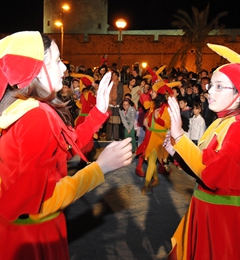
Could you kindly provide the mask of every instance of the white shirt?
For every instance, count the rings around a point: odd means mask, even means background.
[[[202,136],[204,132],[206,127],[205,125],[205,121],[203,117],[199,114],[196,118],[195,114],[191,119],[190,117],[189,124],[189,129],[188,131],[189,137],[191,140],[195,140],[199,141]]]

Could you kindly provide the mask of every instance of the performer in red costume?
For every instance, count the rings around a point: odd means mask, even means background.
[[[80,110],[79,116],[77,118],[75,122],[75,127],[84,122],[85,119],[88,115],[90,111],[96,104],[96,97],[92,89],[93,89],[92,82],[87,78],[82,76],[81,81],[84,82],[85,87],[83,88],[80,96],[80,100],[76,103]]]
[[[240,139],[239,135],[240,127],[240,63],[230,63],[217,68],[213,74],[208,89],[208,98],[209,108],[213,111],[217,113],[218,117],[209,127],[200,140],[197,146],[183,134],[181,124],[181,118],[178,104],[174,98],[169,98],[169,111],[171,118],[171,135],[175,140],[174,149],[188,165],[197,178],[197,182],[193,194],[188,211],[180,223],[172,238],[172,250],[167,258],[171,260],[213,260],[240,259],[240,250],[239,245],[240,227],[239,223],[240,213],[239,203],[240,199]],[[168,137],[164,144],[167,150],[171,150],[170,140]],[[238,62],[240,62],[238,54],[234,59],[238,56]]]
[[[85,121],[86,117],[88,116],[90,111],[96,104],[96,97],[91,89],[92,87],[93,89],[92,82],[86,77],[82,77],[81,80],[85,87],[83,88],[81,93],[80,98],[76,103],[76,105],[80,108],[80,112],[78,117],[76,118],[75,123],[75,128],[76,128]],[[91,152],[94,146],[94,138],[92,138],[84,148],[82,150],[83,153],[89,161],[91,153]],[[80,163],[79,167],[81,168],[81,165],[85,165],[85,162],[84,164]]]
[[[0,206],[0,259],[16,260],[20,259],[29,260],[69,260],[65,218],[62,210],[68,205],[103,182],[105,173],[130,163],[132,155],[131,137],[120,142],[114,142],[105,148],[96,161],[86,167],[71,177],[67,175],[67,159],[77,154],[86,160],[81,151],[108,116],[107,112],[109,99],[111,73],[106,74],[102,80],[99,87],[96,106],[92,109],[85,121],[74,130],[70,124],[71,116],[63,103],[59,103],[56,98],[56,92],[62,88],[62,77],[66,68],[60,59],[56,43],[46,36],[36,32],[19,32],[3,38],[0,42]]]

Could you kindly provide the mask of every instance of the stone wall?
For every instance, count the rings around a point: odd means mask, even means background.
[[[121,68],[123,64],[131,65],[137,61],[141,64],[143,62],[147,62],[151,67],[155,66],[166,65],[168,66],[173,56],[180,48],[183,44],[181,30],[175,30],[175,32],[171,31],[171,33],[158,31],[154,32],[146,31],[123,31],[122,40],[123,40],[120,44],[118,40],[119,36],[118,31],[112,31],[107,34],[64,34],[64,60],[76,66],[83,64],[88,68],[93,68],[100,65],[100,58],[105,53],[109,55],[110,63],[116,62],[120,64],[119,68]],[[240,54],[240,30],[224,30],[221,35],[214,33],[210,33],[208,42],[226,46]],[[227,62],[225,59],[216,54],[206,46],[203,51],[203,59],[202,68],[210,70],[215,67],[223,64]],[[187,56],[186,66],[190,72],[190,70],[195,71],[195,55],[194,50],[190,50]],[[61,50],[61,34],[57,33],[58,34],[47,34],[55,40]],[[180,60],[175,67],[181,67],[181,61]],[[121,48],[120,53],[121,60],[119,60],[119,47]],[[2,38],[7,35],[0,35],[0,38]]]
[[[70,63],[76,66],[82,64],[88,67],[86,68],[99,66],[100,58],[105,53],[109,55],[110,63],[115,62],[119,64],[119,68],[121,68],[123,64],[131,65],[137,61],[140,63],[147,62],[151,67],[163,65],[168,65],[173,56],[183,44],[182,40],[182,36],[168,36],[160,35],[156,41],[153,35],[123,35],[123,42],[118,42],[118,31],[116,34],[92,35],[85,36],[82,34],[78,35],[66,34],[64,37],[64,60],[66,60]],[[227,62],[226,60],[213,52],[206,46],[203,51],[203,59],[202,68],[210,70],[214,67],[218,66]],[[209,42],[212,43],[224,45],[239,53],[240,53],[240,36],[235,36],[233,41],[229,35],[213,36],[209,36]],[[195,54],[194,50],[190,50],[187,57],[186,67],[190,70],[195,71]],[[49,35],[54,38],[59,46],[60,48],[60,35],[56,34],[54,35]],[[181,61],[179,61],[175,67],[181,66]]]

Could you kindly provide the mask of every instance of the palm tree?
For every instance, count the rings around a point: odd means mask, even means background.
[[[207,40],[209,36],[207,35],[214,29],[222,29],[225,27],[219,25],[219,19],[227,15],[229,12],[220,12],[208,25],[209,9],[209,2],[206,9],[199,12],[196,7],[192,7],[192,18],[186,11],[182,10],[178,10],[176,15],[172,16],[178,19],[172,22],[172,26],[183,30],[184,32],[183,38],[184,44],[177,52],[172,59],[169,67],[173,67],[178,59],[181,59],[182,63],[182,66],[185,66],[186,59],[187,55],[186,55],[189,50],[195,50],[196,58],[195,60],[196,70],[198,73],[201,69],[202,63],[202,49],[206,46]]]

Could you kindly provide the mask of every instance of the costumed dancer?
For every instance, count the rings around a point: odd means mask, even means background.
[[[210,45],[208,46],[229,60],[231,63],[221,66],[215,70],[211,78],[211,82],[208,86],[208,98],[209,108],[213,111],[217,113],[218,117],[207,129],[200,140],[197,147],[182,131],[179,107],[175,99],[169,97],[169,111],[171,118],[171,135],[175,140],[174,149],[188,165],[197,178],[197,182],[190,202],[189,209],[181,221],[171,240],[172,242],[172,250],[167,258],[170,260],[174,259],[181,260],[191,260],[240,259],[240,251],[239,244],[240,228],[239,224],[240,210],[239,204],[240,198],[240,140],[239,136],[240,126],[240,56],[227,48],[222,46]],[[165,144],[166,148],[169,147],[169,139]]]
[[[105,148],[96,161],[79,171],[73,176],[67,176],[67,160],[77,154],[82,158],[86,160],[81,150],[89,141],[94,133],[108,116],[109,93],[112,86],[109,82],[111,78],[111,73],[107,74],[102,80],[98,91],[97,104],[91,111],[85,121],[74,130],[71,126],[71,115],[65,104],[56,98],[56,92],[62,88],[62,77],[66,68],[61,60],[58,48],[55,42],[48,37],[37,32],[18,32],[0,40],[0,206],[0,259],[14,260],[18,259],[31,260],[69,260],[68,244],[65,219],[63,209],[87,192],[104,182],[104,173],[111,171],[119,167],[127,165],[131,162],[132,154],[131,137],[120,142],[114,142]]]
[[[83,81],[84,86],[81,92],[80,98],[76,103],[77,106],[79,107],[80,111],[79,115],[75,121],[75,128],[80,124],[84,122],[90,111],[96,104],[96,97],[93,91],[92,90],[93,86],[92,85],[93,81],[90,81],[88,78],[84,77],[83,77],[80,79],[82,83]]]
[[[158,185],[159,183],[157,167],[157,159],[159,162],[161,167],[166,171],[164,164],[167,160],[168,155],[167,151],[163,147],[163,143],[167,132],[170,127],[170,117],[167,108],[168,107],[167,102],[165,95],[167,92],[171,93],[171,90],[164,82],[160,81],[154,84],[152,88],[151,95],[151,100],[146,100],[143,102],[144,96],[146,99],[146,94],[141,95],[140,99],[146,109],[148,108],[148,111],[144,120],[144,125],[146,129],[146,133],[143,141],[141,145],[137,148],[136,155],[139,155],[138,162],[136,169],[136,174],[139,176],[144,177],[145,175],[142,168],[143,161],[146,160],[148,161],[148,165],[146,173],[145,182],[144,186],[142,188],[142,194],[145,195],[148,191],[152,191],[152,188]]]
[[[90,110],[96,105],[96,97],[92,90],[93,86],[92,87],[93,82],[93,78],[89,79],[90,76],[87,77],[83,76],[80,79],[80,84],[81,94],[79,100],[77,100],[76,105],[79,109],[80,110],[79,114],[74,123],[74,127],[77,128],[79,124],[83,123],[88,115],[89,115]],[[94,146],[94,138],[92,138],[86,146],[82,150],[83,154],[86,156],[88,160],[91,160],[90,156],[93,148]],[[86,164],[82,161],[79,166],[79,168]]]

